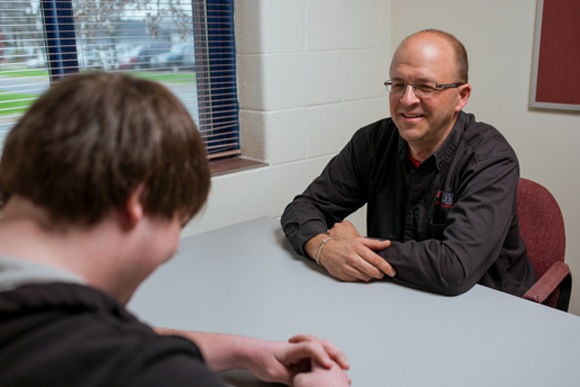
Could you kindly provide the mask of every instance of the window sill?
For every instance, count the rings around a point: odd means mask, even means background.
[[[241,157],[233,157],[219,160],[214,160],[209,162],[211,174],[212,178],[213,177],[230,173],[262,167],[268,165],[267,163],[260,161],[253,160]]]

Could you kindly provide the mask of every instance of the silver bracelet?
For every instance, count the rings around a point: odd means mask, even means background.
[[[336,239],[332,237],[328,237],[328,238],[323,239],[320,244],[315,258],[315,262],[319,265],[320,265],[320,256],[323,248],[325,244],[331,240]]]

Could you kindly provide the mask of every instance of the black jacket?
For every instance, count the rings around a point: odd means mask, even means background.
[[[205,367],[199,349],[191,342],[182,338],[157,335],[151,328],[140,322],[111,297],[95,289],[81,285],[64,283],[25,285],[12,290],[0,292],[0,386],[81,386],[85,387],[94,386],[223,386],[218,377]]]

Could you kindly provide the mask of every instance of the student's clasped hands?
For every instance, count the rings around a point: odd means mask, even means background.
[[[322,340],[310,335],[297,335],[284,342],[263,341],[263,348],[257,346],[255,356],[252,360],[253,364],[247,364],[248,369],[256,376],[263,381],[282,383],[298,387],[317,386],[349,386],[351,381],[345,372],[349,367],[345,354],[337,347],[328,341]]]

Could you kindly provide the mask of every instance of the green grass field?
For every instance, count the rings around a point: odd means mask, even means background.
[[[144,72],[129,72],[128,74],[138,77],[166,83],[190,83],[196,81],[196,76],[195,72],[182,72],[178,73],[168,72]]]
[[[11,115],[16,115],[24,113],[32,103],[33,103],[37,96],[32,94],[17,93],[5,92],[0,89],[0,116]]]
[[[19,77],[48,77],[48,71],[44,70],[32,70],[17,69],[13,70],[0,70],[0,77],[14,77],[12,78]]]
[[[133,76],[162,82],[175,83],[180,83],[195,82],[196,78],[195,72],[179,72],[175,73],[173,72],[151,71],[128,71],[130,72],[124,72]],[[49,77],[48,71],[44,70],[0,70],[0,77],[9,77],[13,78],[30,77]]]
[[[1,89],[1,79],[0,81],[0,116],[15,115],[22,114],[33,103],[38,95],[32,94],[6,92]],[[126,72],[136,77],[148,79],[164,83],[190,83],[195,88],[196,74],[193,72],[182,72],[178,73],[168,72],[140,71],[141,72]],[[15,78],[34,77],[44,77],[48,79],[49,75],[47,70],[0,70],[0,78],[5,77]]]

